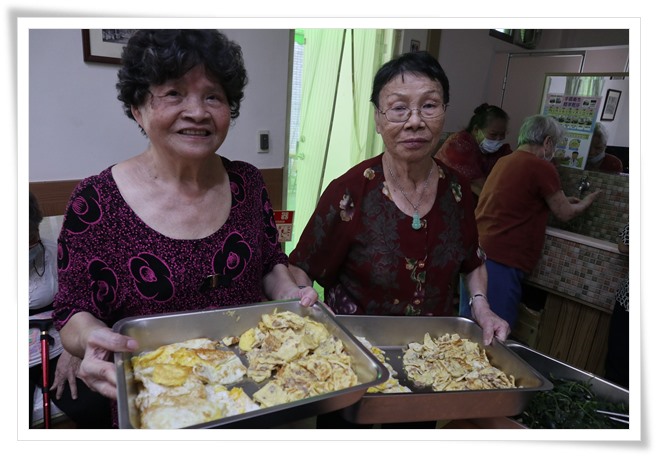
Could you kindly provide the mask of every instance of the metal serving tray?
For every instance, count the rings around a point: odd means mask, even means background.
[[[385,381],[390,377],[387,369],[339,323],[323,303],[317,303],[309,308],[301,306],[299,300],[275,301],[214,310],[170,313],[139,317],[130,317],[119,321],[113,327],[113,331],[135,338],[139,344],[139,353],[116,353],[114,358],[117,369],[117,393],[119,428],[140,428],[140,417],[134,401],[138,392],[130,361],[131,357],[145,351],[153,350],[163,345],[201,337],[207,337],[218,341],[227,336],[239,336],[248,329],[257,326],[263,314],[286,311],[291,311],[324,324],[329,332],[340,339],[353,361],[353,368],[359,381],[359,385],[334,392],[224,418],[192,426],[190,428],[238,427],[244,428],[269,427],[304,418],[337,410],[357,402],[369,387]],[[265,384],[248,379],[229,386],[240,386],[250,396]],[[247,361],[235,346],[233,349],[248,367]]]
[[[436,338],[446,333],[456,333],[483,346],[482,329],[472,320],[461,317],[429,317],[353,316],[337,315],[337,319],[355,336],[363,337],[386,352],[387,360],[397,372],[400,383],[410,388],[413,392],[388,394],[378,393],[367,393],[356,403],[343,409],[341,413],[344,418],[354,423],[365,424],[428,421],[515,416],[522,412],[535,392],[553,389],[552,383],[497,339],[491,345],[484,347],[492,365],[515,377],[518,389],[506,389],[433,392],[430,388],[418,388],[408,380],[403,368],[403,351],[411,341],[423,343],[425,332]]]
[[[544,376],[548,378],[560,378],[577,381],[588,382],[591,390],[599,399],[610,402],[624,403],[628,410],[629,404],[629,391],[622,387],[586,371],[582,370],[550,357],[515,341],[507,341],[505,345]]]

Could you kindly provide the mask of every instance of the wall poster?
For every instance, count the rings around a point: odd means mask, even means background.
[[[592,97],[574,96],[559,94],[548,94],[543,103],[543,115],[554,116],[566,130],[566,134],[556,146],[555,161],[560,165],[574,168],[583,169],[585,166],[594,128],[601,102],[600,97]]]

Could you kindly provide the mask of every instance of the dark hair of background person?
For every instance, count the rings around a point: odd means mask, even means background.
[[[443,90],[444,104],[448,104],[449,100],[449,81],[442,67],[432,55],[425,51],[414,52],[406,53],[384,64],[377,72],[374,78],[372,93],[370,100],[377,109],[379,106],[379,95],[382,88],[394,78],[405,73],[409,73],[421,76],[425,76],[432,80],[440,82]]]
[[[494,120],[499,119],[507,121],[509,118],[508,114],[502,109],[496,106],[483,103],[474,110],[474,115],[472,116],[466,129],[467,132],[472,133],[475,128],[484,129]]]
[[[117,97],[123,104],[123,110],[128,117],[134,120],[131,110],[131,106],[140,106],[148,98],[150,85],[158,85],[181,77],[197,65],[203,65],[209,77],[215,79],[222,87],[229,102],[232,120],[238,117],[241,101],[244,95],[244,88],[248,81],[241,48],[238,44],[230,40],[218,30],[181,30],[177,29],[165,30],[148,29],[138,31],[133,34],[124,48],[121,59],[122,67],[118,72]]]
[[[41,210],[36,197],[30,191],[29,196],[29,234],[30,244],[33,244],[37,240],[39,232],[39,226],[43,219],[42,211]]]

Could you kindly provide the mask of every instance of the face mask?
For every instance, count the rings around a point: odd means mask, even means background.
[[[479,145],[480,148],[483,153],[493,153],[499,150],[499,149],[503,144],[503,140],[493,140],[486,138],[484,138]]]

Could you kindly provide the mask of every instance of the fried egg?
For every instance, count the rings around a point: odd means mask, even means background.
[[[234,352],[217,348],[216,342],[206,338],[200,338],[162,346],[154,350],[133,357],[131,361],[135,378],[140,384],[135,404],[141,413],[141,428],[181,428],[210,421],[259,408],[239,387],[228,391],[225,386],[243,380],[247,370],[241,361]]]

